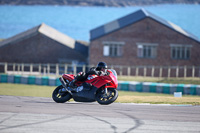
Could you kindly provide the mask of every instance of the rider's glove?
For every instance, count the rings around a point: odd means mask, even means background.
[[[99,71],[98,75],[101,76],[106,76],[108,74],[102,71]]]
[[[98,73],[99,76],[102,76],[102,72],[100,70]]]

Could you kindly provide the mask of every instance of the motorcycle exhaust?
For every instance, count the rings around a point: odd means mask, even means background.
[[[67,85],[63,78],[64,77],[60,77],[59,79],[62,85],[65,89],[65,90],[71,94],[72,95],[71,91],[69,89],[68,91]]]

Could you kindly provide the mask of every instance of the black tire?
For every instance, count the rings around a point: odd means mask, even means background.
[[[63,92],[65,93],[60,92],[63,87],[61,84],[60,86],[59,86],[53,91],[52,96],[53,100],[58,103],[63,103],[70,100],[72,97],[70,93],[68,92]]]
[[[96,100],[99,104],[103,105],[107,105],[113,103],[118,97],[118,91],[116,89],[112,88],[107,88],[107,92],[108,90],[107,95],[108,96],[104,96],[104,93],[101,89],[97,91],[96,96]]]

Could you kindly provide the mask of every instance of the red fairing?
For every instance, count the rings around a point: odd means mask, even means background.
[[[107,88],[116,88],[117,90],[118,84],[117,78],[113,75],[113,74],[112,72],[108,70],[109,73],[111,73],[107,76],[101,76],[93,75],[89,75],[86,81],[84,82],[90,83],[96,87],[99,88],[106,84],[108,84],[104,87]]]
[[[112,85],[110,86],[115,86],[114,89],[115,87],[117,90],[118,85],[118,80],[117,79],[112,72],[113,71],[107,70],[110,74],[109,76],[110,76],[112,80],[112,82],[108,83]],[[109,88],[113,88],[109,86],[108,86],[106,87]]]
[[[74,75],[72,74],[63,74],[62,77],[67,80],[72,81],[74,79]]]

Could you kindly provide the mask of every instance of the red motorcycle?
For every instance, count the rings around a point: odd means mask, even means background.
[[[117,99],[118,95],[117,86],[118,88],[117,74],[115,70],[111,69],[107,69],[107,73],[105,76],[93,75],[89,75],[85,81],[78,81],[75,83],[76,89],[75,87],[76,91],[75,91],[69,87],[69,83],[75,78],[73,74],[64,74],[59,78],[62,85],[58,86],[53,92],[52,97],[55,102],[59,103],[63,103],[70,100],[72,98],[77,102],[93,102],[97,101],[98,103],[103,105],[107,105],[112,103]]]

